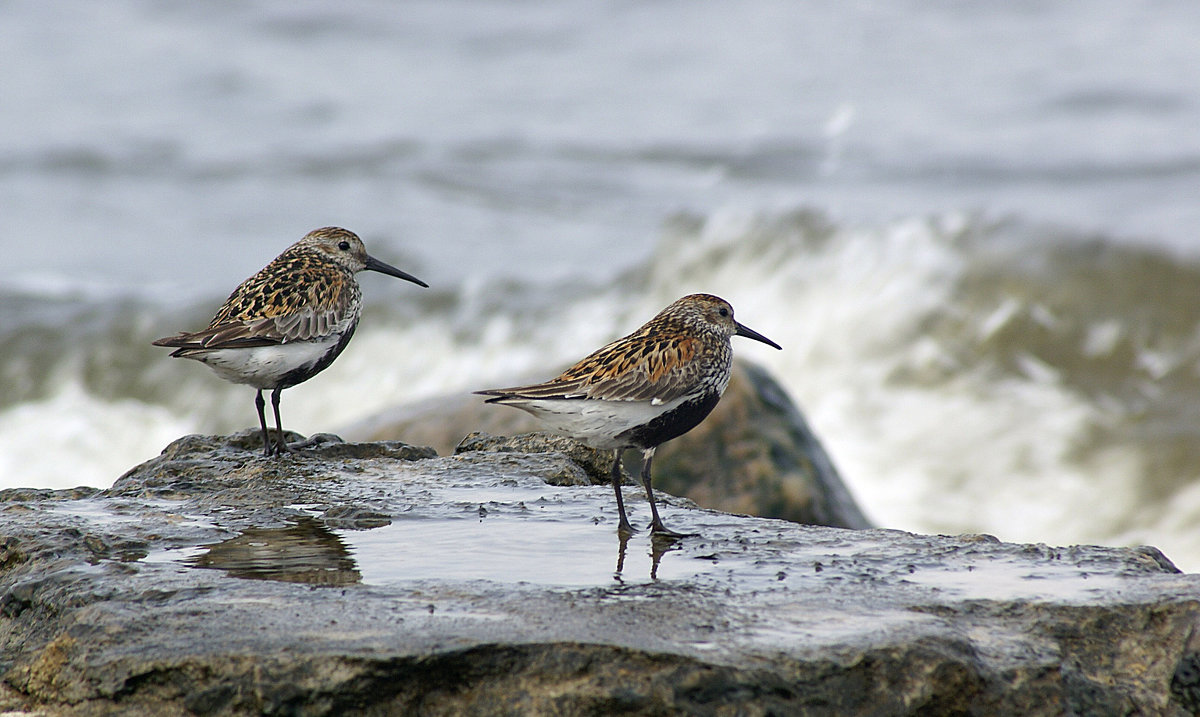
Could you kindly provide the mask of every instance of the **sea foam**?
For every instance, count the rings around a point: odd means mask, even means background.
[[[31,487],[59,489],[81,486],[107,487],[131,467],[158,454],[167,443],[194,430],[194,425],[162,407],[130,399],[107,401],[92,395],[74,381],[61,386],[54,395],[42,400],[19,404],[0,412],[0,488]]]
[[[399,303],[376,296],[354,341],[328,371],[283,393],[283,426],[307,434],[338,429],[396,405],[495,385],[519,377],[546,377],[599,346],[638,327],[668,303],[689,292],[706,291],[731,300],[739,320],[783,345],[779,352],[735,338],[735,354],[771,368],[795,398],[870,517],[882,526],[925,532],[986,532],[1014,542],[1156,544],[1182,566],[1200,568],[1200,540],[1192,536],[1200,502],[1195,486],[1200,459],[1192,406],[1200,404],[1200,340],[1190,308],[1199,304],[1200,268],[1177,258],[1025,225],[959,213],[865,225],[840,224],[817,212],[726,211],[672,218],[648,262],[609,284],[542,285],[468,280],[456,291]],[[256,425],[251,389],[222,382],[201,365],[150,354],[138,375],[135,396],[112,395],[118,377],[96,376],[106,366],[65,357],[54,395],[10,406],[0,417],[0,472],[6,485],[104,485],[184,432],[226,432]],[[149,342],[126,327],[113,341]]]

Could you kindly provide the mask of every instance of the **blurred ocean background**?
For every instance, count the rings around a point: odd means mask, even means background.
[[[1183,568],[1200,571],[1200,2],[1110,0],[895,2],[485,0],[201,3],[119,0],[98,3],[1,0],[0,13],[0,401],[0,487],[105,485],[185,432],[226,432],[256,425],[251,391],[148,345],[153,338],[203,326],[232,288],[309,230],[334,223],[359,232],[374,255],[428,280],[431,291],[373,274],[361,275],[368,306],[356,339],[328,372],[284,394],[284,426],[305,433],[333,431],[395,405],[553,369],[638,326],[671,300],[696,290],[729,298],[743,322],[784,345],[782,353],[742,340],[735,351],[774,370],[801,406],[870,517],[883,526],[926,532],[987,532],[1012,541],[1156,545]]]

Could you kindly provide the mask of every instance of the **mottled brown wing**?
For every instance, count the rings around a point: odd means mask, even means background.
[[[358,307],[358,286],[351,274],[313,261],[306,255],[292,256],[285,254],[237,287],[218,311],[207,329],[157,340],[154,345],[180,347],[173,355],[180,355],[188,351],[261,346],[322,338],[334,332]]]
[[[198,332],[182,333],[172,337],[161,338],[153,342],[154,346],[176,347],[177,351],[173,352],[171,356],[184,356],[195,351],[212,350],[226,348],[244,348],[273,345],[283,342],[277,338],[269,337],[262,330],[256,331],[252,324],[261,322],[230,322],[211,327]]]
[[[333,311],[314,312],[309,308],[300,311],[268,318],[240,321],[228,321],[197,332],[185,333],[155,341],[154,345],[181,348],[172,355],[181,355],[192,350],[211,350],[227,348],[246,348],[322,338],[331,334],[344,317]]]
[[[694,338],[681,338],[639,341],[640,337],[634,336],[619,340],[598,350],[548,382],[533,385],[481,391],[476,393],[502,398],[513,397],[537,399],[556,398],[583,398],[605,400],[652,401],[667,402],[683,395],[695,385],[700,366],[694,359],[700,343]]]
[[[278,334],[283,342],[323,338],[333,333],[344,320],[350,308],[349,302],[343,302],[323,310],[314,310],[309,308],[283,315],[273,317],[273,327],[268,330]]]
[[[564,377],[577,371],[586,377],[586,394],[588,398],[611,400],[648,401],[655,400],[666,402],[682,396],[695,386],[700,363],[695,360],[701,342],[691,337],[674,337],[655,340],[647,336],[644,341],[637,341],[621,344],[611,344],[566,372]]]

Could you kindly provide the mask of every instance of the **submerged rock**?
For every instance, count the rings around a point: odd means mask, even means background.
[[[654,461],[655,486],[715,509],[831,527],[865,528],[872,526],[850,494],[824,448],[784,389],[764,368],[736,359],[729,387],[715,410],[696,429],[658,448]],[[406,439],[426,443],[442,453],[450,453],[468,433],[479,431],[503,436],[544,430],[544,425],[522,410],[485,404],[479,395],[459,395],[442,397],[388,411],[348,428],[346,433],[361,441]],[[636,451],[626,452],[626,461],[637,461]]]
[[[56,714],[633,714],[991,715],[1188,714],[1200,693],[1200,576],[1179,574],[1157,550],[1005,544],[987,536],[934,537],[887,530],[844,530],[724,514],[663,494],[661,506],[670,525],[699,536],[668,544],[641,534],[619,541],[610,487],[592,484],[605,459],[561,438],[475,439],[454,457],[402,444],[351,444],[329,438],[279,460],[259,457],[252,431],[229,438],[189,436],[124,476],[107,492],[10,492],[0,497],[0,708]],[[626,501],[636,525],[649,516],[643,496],[631,486]]]

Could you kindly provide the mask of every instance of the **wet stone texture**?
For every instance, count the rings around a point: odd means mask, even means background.
[[[1200,577],[1178,573],[1157,550],[1005,544],[987,536],[932,537],[887,530],[846,530],[720,513],[662,495],[666,524],[699,536],[664,545],[642,532],[620,543],[610,486],[595,484],[610,460],[561,438],[473,436],[451,457],[397,443],[345,444],[328,435],[281,460],[260,457],[254,431],[230,437],[187,436],[104,491],[6,491],[0,498],[0,709],[50,714],[381,714],[1046,715],[1189,714],[1200,702]],[[649,512],[639,488],[624,488],[634,525],[645,525]]]

